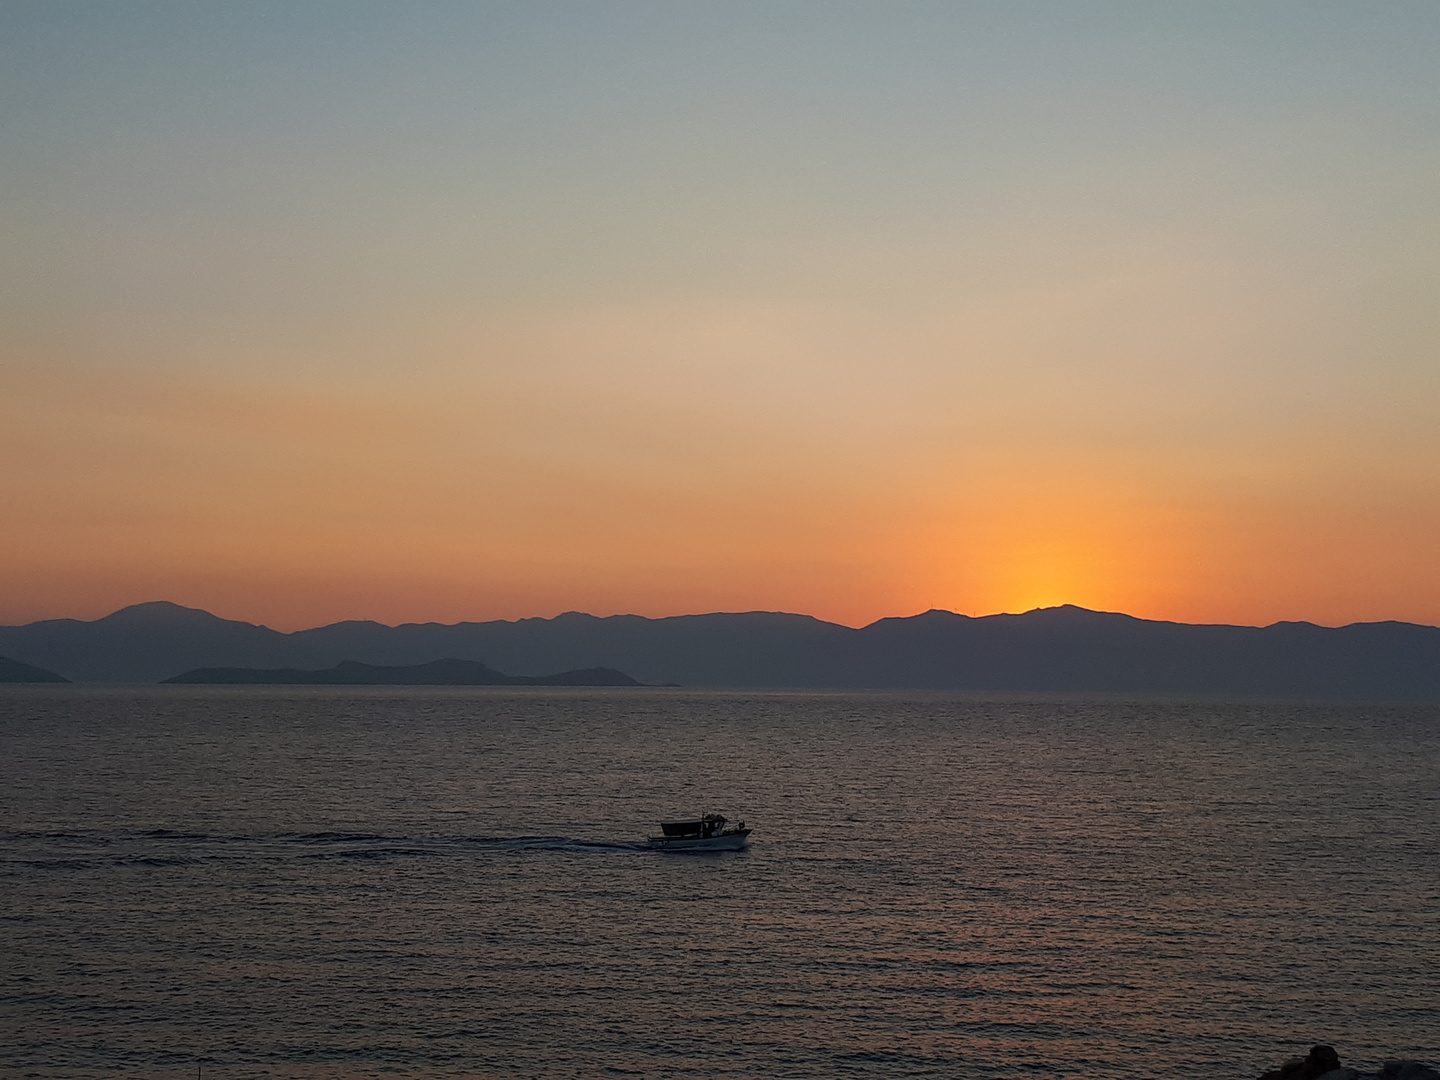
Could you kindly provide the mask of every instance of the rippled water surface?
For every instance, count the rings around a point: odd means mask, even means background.
[[[955,696],[649,691],[13,687],[0,690],[0,1072],[13,1076],[282,1077],[688,1076],[693,1077],[1251,1077],[1316,1039],[1335,1043],[1346,1063],[1373,1066],[1391,1053],[1440,1060],[1440,711],[1437,707],[1144,700],[1019,700]],[[755,830],[751,850],[733,854],[661,855],[636,844],[661,819],[706,810],[745,818]]]

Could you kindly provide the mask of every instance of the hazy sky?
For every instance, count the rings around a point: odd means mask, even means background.
[[[1440,619],[1440,3],[1407,3],[839,3],[177,4],[2,2],[0,36],[0,622],[103,614],[125,603],[164,598],[287,629],[352,617],[404,621],[783,608],[856,624],[935,606],[975,614],[1064,602],[1186,621]]]

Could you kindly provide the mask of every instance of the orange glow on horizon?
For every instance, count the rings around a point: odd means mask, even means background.
[[[64,382],[50,376],[14,385],[0,445],[15,467],[2,480],[6,504],[26,511],[10,519],[0,555],[12,571],[0,600],[0,623],[104,615],[128,603],[165,599],[289,631],[343,619],[447,622],[554,615],[567,610],[659,616],[721,610],[787,610],[852,625],[938,607],[979,615],[1069,603],[1150,618],[1259,624],[1293,618],[1330,624],[1391,618],[1440,624],[1440,571],[1427,556],[1440,511],[1328,472],[1338,487],[1313,489],[1218,458],[1202,473],[1182,461],[1057,453],[1043,446],[929,456],[922,466],[864,439],[838,453],[784,433],[751,430],[739,444],[711,418],[618,413],[608,424],[558,398],[552,407],[553,439],[491,402],[462,396],[446,409],[400,395],[271,392],[170,379],[164,386]],[[583,453],[550,453],[578,439]]]

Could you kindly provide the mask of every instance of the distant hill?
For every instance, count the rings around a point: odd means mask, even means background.
[[[378,666],[412,667],[458,657],[506,672],[551,672],[606,668],[624,672],[645,684],[729,687],[887,688],[1429,699],[1440,700],[1440,629],[1395,621],[1327,628],[1307,623],[1278,623],[1264,628],[1159,622],[1068,606],[976,618],[937,610],[906,618],[886,618],[858,630],[800,615],[770,612],[720,613],[653,619],[636,616],[597,617],[571,612],[551,619],[387,626],[372,622],[345,622],[288,634],[166,603],[131,606],[97,621],[56,620],[0,629],[0,653],[82,682],[157,682],[198,668],[327,669],[346,661]]]
[[[55,672],[0,656],[0,683],[65,683],[69,681]]]
[[[601,686],[632,687],[642,685],[623,672],[608,668],[593,668],[532,677],[506,675],[478,662],[448,658],[419,665],[405,666],[371,665],[348,660],[322,670],[232,668],[198,668],[162,681],[171,684],[251,684],[329,685],[498,686]]]
[[[201,666],[318,667],[333,664],[343,657],[312,657],[296,647],[290,635],[247,623],[222,619],[203,611],[162,601],[130,606],[92,622],[67,619],[36,622],[23,627],[0,627],[0,653],[57,671],[76,682],[155,682],[185,670]]]

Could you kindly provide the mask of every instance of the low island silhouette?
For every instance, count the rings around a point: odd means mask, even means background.
[[[67,683],[71,681],[52,671],[33,665],[0,656],[0,683]]]
[[[587,668],[540,676],[518,676],[505,674],[477,661],[448,658],[417,665],[399,666],[376,665],[344,660],[333,667],[319,670],[287,668],[265,669],[230,667],[197,668],[162,681],[168,684],[339,685],[447,686],[536,686],[635,687],[643,685],[625,673],[611,668]]]

